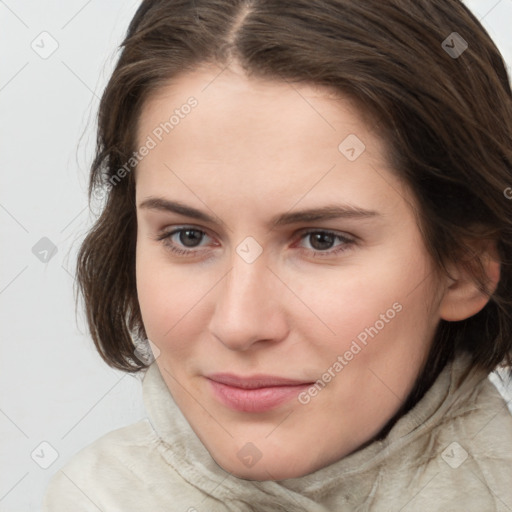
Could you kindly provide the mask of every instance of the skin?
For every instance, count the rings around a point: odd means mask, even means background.
[[[451,280],[435,272],[416,223],[414,197],[388,166],[385,147],[370,123],[347,98],[336,98],[326,88],[250,79],[234,66],[221,73],[215,67],[204,67],[179,77],[147,101],[138,123],[139,144],[192,95],[199,104],[141,160],[136,171],[137,237],[136,270],[138,296],[147,336],[161,350],[156,362],[175,401],[217,464],[238,477],[259,480],[278,480],[303,476],[347,456],[375,437],[406,399],[426,357],[439,319],[463,319],[479,311],[487,301],[454,266]],[[240,375],[267,374],[314,382],[329,370],[335,375],[326,386],[305,404],[294,398],[272,411],[253,413],[235,411],[216,400],[204,375],[227,371]],[[347,205],[376,212],[376,216],[302,222],[278,227],[268,224],[275,215],[329,204]],[[337,373],[332,366],[349,349],[353,340],[397,303],[402,309]],[[141,207],[143,202],[155,197],[179,201],[215,217],[214,224],[158,208]],[[355,134],[367,148],[352,162],[337,147],[349,134]],[[250,264],[236,252],[246,237],[254,237],[263,252]],[[302,232],[313,228],[352,238],[352,244],[335,237],[323,247]],[[261,454],[261,459],[250,468],[236,454],[250,441]],[[196,229],[191,238],[182,233],[160,241],[159,236],[178,228]],[[189,255],[174,254],[169,247],[194,251]],[[495,281],[500,274],[493,266]]]

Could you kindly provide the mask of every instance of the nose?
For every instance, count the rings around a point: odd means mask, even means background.
[[[216,293],[214,299],[216,303],[209,326],[210,333],[225,346],[231,350],[244,351],[269,342],[279,342],[287,336],[288,327],[283,300],[286,296],[285,286],[267,266],[266,260],[261,256],[254,262],[248,263],[234,252],[232,260],[232,268],[220,283],[215,287]]]

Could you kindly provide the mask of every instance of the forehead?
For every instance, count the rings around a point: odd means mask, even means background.
[[[251,141],[260,142],[266,138],[268,143],[266,149],[280,145],[289,140],[297,143],[305,139],[317,143],[323,141],[323,145],[337,148],[341,135],[350,130],[374,145],[379,145],[378,134],[371,133],[375,124],[364,112],[360,112],[353,101],[332,88],[315,84],[296,83],[248,77],[236,67],[220,69],[207,64],[195,70],[179,75],[157,90],[146,99],[138,124],[138,141],[142,142],[146,136],[161,124],[165,124],[175,114],[171,133],[164,133],[164,138],[177,140],[183,132],[190,136],[187,126],[193,124],[196,135],[204,141],[199,150],[211,139],[221,143],[220,136],[229,134],[252,135],[244,140],[239,136],[235,146],[239,147]],[[197,104],[193,109],[188,108],[187,103],[192,97]],[[218,148],[227,149],[217,143]]]
[[[192,192],[206,197],[214,189],[218,197],[234,201],[232,190],[243,200],[257,196],[290,202],[314,190],[336,199],[343,190],[346,197],[364,185],[367,197],[378,192],[375,186],[371,188],[364,184],[373,179],[375,185],[383,184],[381,174],[387,166],[385,147],[368,118],[358,111],[353,102],[326,87],[249,78],[237,70],[204,67],[182,75],[158,90],[146,103],[138,123],[138,144],[142,144],[149,137],[154,138],[155,146],[139,163],[136,170],[137,190],[142,184],[145,194],[179,188],[188,196]],[[193,97],[196,106],[184,108]]]

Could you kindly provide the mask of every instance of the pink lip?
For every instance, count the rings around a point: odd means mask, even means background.
[[[272,376],[262,375],[247,377],[240,377],[230,374],[214,374],[207,377],[215,395],[222,403],[235,410],[246,412],[262,412],[273,409],[295,397],[302,391],[309,387],[314,383]]]

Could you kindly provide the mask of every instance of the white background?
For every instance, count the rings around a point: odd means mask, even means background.
[[[0,512],[24,512],[40,510],[42,495],[50,477],[77,451],[107,432],[138,420],[144,416],[139,378],[110,369],[98,356],[88,336],[80,307],[75,317],[74,268],[77,248],[93,218],[88,209],[86,195],[88,167],[92,160],[95,138],[94,128],[98,101],[117,57],[117,48],[139,3],[134,0],[0,1],[0,150],[1,160],[0,217],[2,257],[0,268],[1,347],[0,368]],[[512,0],[468,0],[467,4],[483,22],[510,65],[512,61]],[[30,47],[44,30],[59,44],[57,50],[44,60]],[[32,253],[33,246],[45,236],[57,246],[57,253],[45,264]],[[58,457],[47,470],[37,465],[51,462],[52,448],[40,444],[44,440],[58,452]],[[51,48],[52,41],[46,38],[45,49]]]

